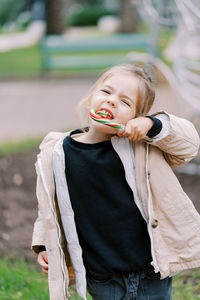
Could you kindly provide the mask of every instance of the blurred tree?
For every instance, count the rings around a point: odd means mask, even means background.
[[[114,14],[113,11],[107,9],[102,6],[98,5],[85,5],[80,7],[76,7],[78,8],[70,15],[68,15],[68,20],[67,24],[70,26],[93,26],[97,25],[99,19],[104,16],[108,15],[112,15]]]
[[[120,16],[122,24],[121,28],[121,32],[127,33],[130,32],[135,32],[137,29],[138,21],[138,17],[137,13],[136,8],[131,0],[120,0]]]
[[[62,0],[46,0],[46,34],[61,34],[63,29],[62,14],[61,15],[62,5]]]

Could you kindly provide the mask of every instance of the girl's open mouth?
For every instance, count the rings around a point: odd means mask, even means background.
[[[102,115],[101,116],[101,117],[107,119],[112,120],[114,118],[112,112],[107,109],[101,108],[103,109],[96,110],[96,114]]]

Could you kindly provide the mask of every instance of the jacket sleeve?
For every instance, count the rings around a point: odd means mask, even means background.
[[[37,176],[36,189],[36,194],[38,202],[38,216],[34,224],[33,231],[31,248],[35,253],[39,253],[39,246],[41,245],[45,245],[45,232],[44,221],[43,214],[44,216],[43,202],[44,192],[42,183],[40,175],[38,171],[37,163],[37,161],[35,165],[36,169]]]
[[[152,142],[148,142],[148,143],[157,147],[163,151],[163,154],[166,160],[173,169],[183,164],[187,163],[191,160],[197,155],[199,148],[199,136],[193,124],[189,121],[164,112],[161,112],[166,114],[169,118],[170,129],[167,135],[163,138],[159,140],[153,139]]]

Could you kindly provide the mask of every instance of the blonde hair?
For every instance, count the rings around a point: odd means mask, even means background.
[[[143,68],[134,65],[128,64],[119,64],[109,69],[100,76],[100,77],[91,88],[88,93],[87,96],[80,101],[77,107],[76,114],[82,131],[85,131],[82,125],[81,117],[83,117],[83,109],[87,110],[87,118],[88,114],[87,105],[89,104],[94,93],[104,82],[106,80],[115,74],[119,74],[124,73],[134,76],[138,79],[138,96],[136,109],[136,113],[135,117],[145,116],[151,108],[155,98],[155,89],[153,86],[151,78]]]

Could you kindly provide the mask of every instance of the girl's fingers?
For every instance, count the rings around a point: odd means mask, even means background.
[[[48,265],[44,265],[43,264],[42,269],[47,270],[48,270]]]
[[[123,136],[127,137],[131,134],[132,130],[131,125],[129,124],[127,124],[123,133]]]
[[[46,269],[48,269],[48,262],[46,256],[42,255],[42,253],[39,253],[38,256],[38,260],[37,260],[39,265],[43,268]]]
[[[117,135],[119,136],[123,136],[123,132],[118,132]]]
[[[46,269],[42,268],[42,271],[46,274],[48,274],[48,268]]]
[[[139,141],[145,136],[143,128],[142,129],[140,125],[140,127],[136,124],[137,125],[130,124],[132,123],[127,123],[124,134],[123,136],[124,136],[131,140],[135,141]]]
[[[38,260],[39,265],[43,268],[48,269],[48,265],[45,261],[41,260]]]
[[[45,262],[48,264],[47,253],[46,251],[42,252],[41,253],[41,254]]]
[[[137,128],[131,127],[130,123],[129,125],[128,123],[126,127],[126,131],[125,135],[128,139],[133,140],[137,140],[138,134],[139,136],[138,130]]]
[[[142,136],[141,132],[137,132],[134,137],[134,140],[137,141],[141,140]]]
[[[136,132],[132,135],[131,140],[137,141],[138,135],[138,133]]]
[[[38,256],[38,262],[41,267],[42,267],[42,271],[46,274],[48,274],[48,264],[45,260],[45,259],[41,254],[41,252]]]
[[[119,132],[118,135],[119,136],[127,137],[130,140],[136,141],[140,141],[144,136],[144,135],[141,130],[142,129],[137,127],[139,126],[134,126],[133,124],[129,123],[127,123],[127,124],[124,131],[123,132]]]

